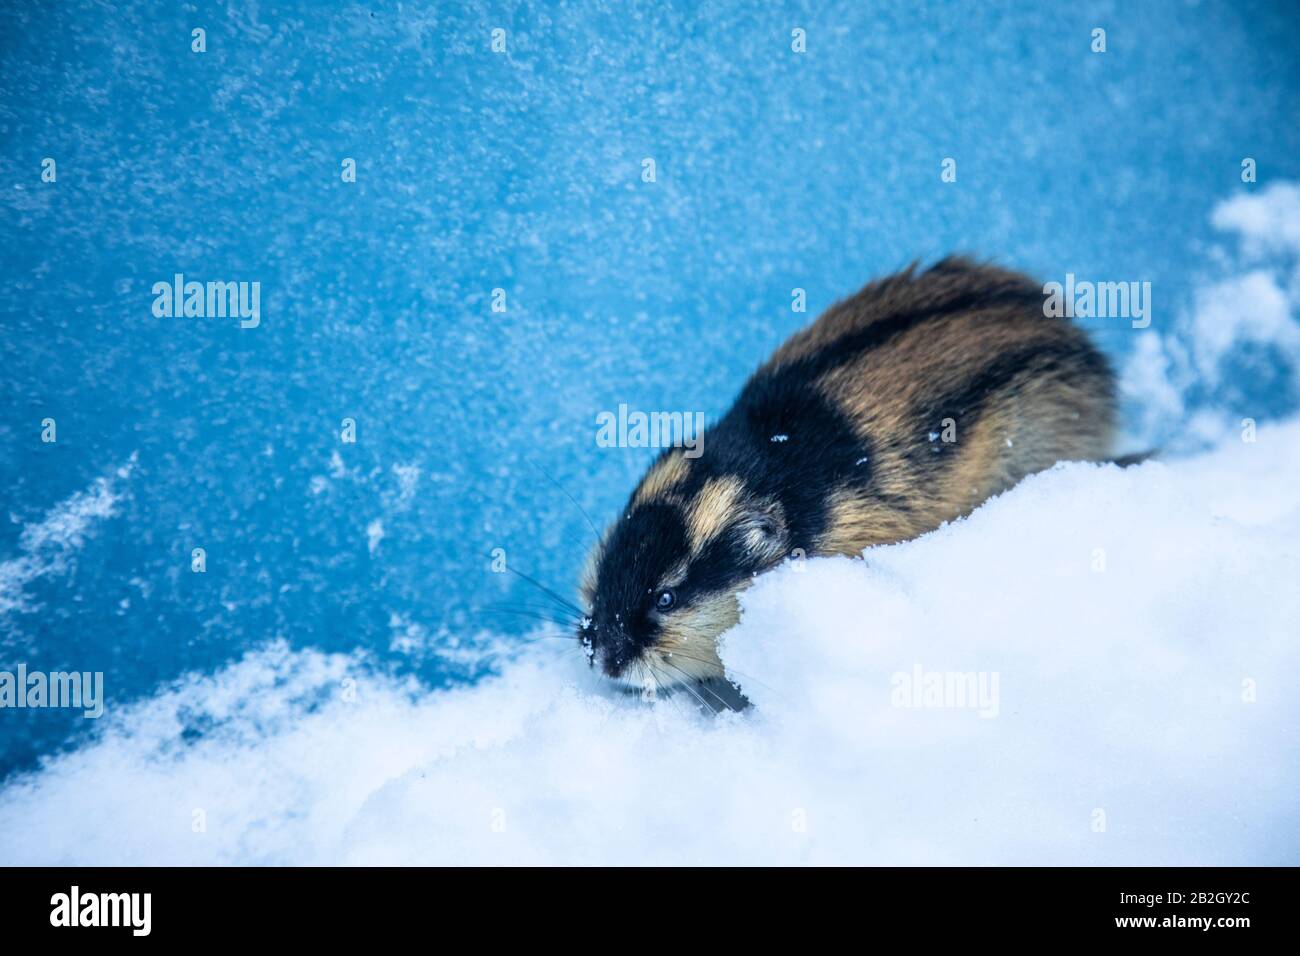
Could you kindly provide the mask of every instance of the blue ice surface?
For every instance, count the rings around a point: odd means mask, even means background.
[[[570,595],[591,531],[548,474],[600,523],[613,517],[653,451],[596,447],[595,414],[618,407],[722,413],[747,375],[787,334],[872,277],[962,249],[1056,279],[1065,274],[1153,282],[1157,330],[1186,302],[1189,263],[1211,240],[1209,210],[1231,194],[1300,175],[1300,23],[1292,3],[577,3],[450,4],[278,2],[203,8],[145,2],[13,5],[0,32],[0,489],[0,562],[23,557],[22,530],[135,458],[114,517],[99,521],[56,569],[23,585],[29,607],[0,618],[0,668],[104,670],[109,706],[140,698],[186,670],[209,671],[272,638],[329,650],[368,649],[379,663],[436,685],[476,677],[428,649],[482,630],[521,635],[534,621],[488,611],[487,605],[545,603],[516,577],[491,572],[491,552]],[[234,319],[155,318],[151,286],[179,271],[191,279],[260,281],[262,325],[242,330]],[[69,711],[8,711],[0,716],[0,777],[94,728]],[[1099,342],[1118,359],[1138,333],[1116,323],[1094,325]],[[1242,157],[1257,159],[1259,186],[1240,183]],[[808,315],[791,312],[791,289],[807,289]],[[940,182],[943,158],[957,159],[958,182]],[[58,443],[39,441],[45,417],[57,420]],[[357,420],[357,443],[340,442],[342,419]],[[57,159],[57,183],[40,181],[43,158]],[[207,573],[189,571],[194,547],[206,549]],[[807,53],[791,52],[793,28],[807,30]],[[1107,30],[1105,54],[1090,51],[1094,27]],[[491,52],[492,29],[506,30],[507,53]],[[206,29],[207,52],[191,52],[193,28]],[[492,289],[505,289],[507,312],[492,312]],[[339,175],[347,157],[357,161],[355,184]],[[644,158],[656,161],[656,182],[641,180]],[[419,471],[406,495],[397,468]]]

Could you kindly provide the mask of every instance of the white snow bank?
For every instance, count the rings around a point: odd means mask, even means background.
[[[1198,459],[1132,468],[1070,464],[1031,479],[964,520],[914,542],[868,552],[867,561],[816,560],[767,575],[747,594],[744,622],[726,640],[725,657],[757,706],[745,714],[705,719],[674,699],[649,703],[606,696],[570,643],[545,639],[479,686],[433,692],[375,674],[358,660],[270,646],[217,674],[182,681],[170,692],[104,718],[103,737],[0,791],[0,863],[365,863],[975,863],[1300,864],[1300,481],[1300,422],[1260,431],[1255,444],[1233,441]],[[958,700],[955,675],[970,673],[973,698]],[[926,700],[927,684],[948,676],[950,693]],[[920,671],[915,697],[905,684]]]

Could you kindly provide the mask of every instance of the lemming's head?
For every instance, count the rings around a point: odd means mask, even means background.
[[[738,595],[758,573],[778,563],[790,549],[789,535],[782,507],[775,499],[753,493],[737,475],[689,475],[690,469],[703,467],[675,450],[666,453],[650,471],[592,555],[582,589],[589,617],[578,634],[590,647],[593,662],[609,677],[633,688],[663,687],[724,677],[717,651],[717,638],[739,620]]]

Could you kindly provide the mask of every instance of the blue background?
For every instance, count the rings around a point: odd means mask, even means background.
[[[291,2],[202,9],[159,3],[9,5],[0,28],[0,562],[22,554],[21,529],[137,456],[115,516],[98,525],[62,571],[26,584],[31,609],[0,616],[0,668],[104,670],[110,705],[144,696],[186,670],[210,671],[269,639],[332,650],[369,649],[380,664],[436,684],[477,676],[436,650],[479,633],[523,634],[533,622],[489,611],[487,604],[536,600],[519,580],[490,572],[490,551],[569,595],[591,534],[579,512],[540,472],[545,469],[600,523],[613,515],[653,452],[595,446],[595,414],[618,406],[722,413],[747,374],[791,331],[874,276],[963,249],[1037,274],[1152,281],[1159,330],[1186,304],[1190,265],[1210,241],[1209,210],[1231,194],[1300,175],[1300,18],[1293,3],[605,3],[440,5]],[[153,317],[151,285],[180,271],[190,278],[262,282],[262,326],[242,331],[235,320]],[[0,776],[94,727],[67,711],[0,714]],[[1115,322],[1094,331],[1117,359],[1139,334]],[[1242,157],[1258,160],[1259,186],[1240,183]],[[413,492],[404,496],[395,466],[419,468]],[[191,548],[206,548],[208,573],[189,573]],[[342,418],[357,419],[358,443],[339,443]],[[508,30],[508,55],[489,51],[494,27]],[[807,289],[809,314],[791,313],[792,288]],[[190,52],[191,28],[207,29],[207,53]],[[58,443],[40,442],[42,418],[57,419]],[[940,182],[942,158],[957,158],[958,182]],[[58,160],[58,183],[40,182],[45,156]],[[1107,53],[1091,53],[1091,29],[1107,29]],[[379,519],[386,535],[371,553],[365,529]],[[790,30],[807,30],[807,53],[791,53]],[[494,287],[506,289],[508,312],[490,311]],[[340,180],[343,158],[356,158],[357,182]],[[644,157],[656,160],[657,183],[640,181]]]

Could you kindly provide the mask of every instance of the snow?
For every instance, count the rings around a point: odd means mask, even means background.
[[[1300,393],[1300,184],[1278,181],[1256,193],[1241,193],[1215,204],[1209,221],[1227,240],[1209,250],[1210,265],[1188,272],[1192,288],[1191,307],[1173,316],[1163,332],[1152,330],[1137,338],[1125,364],[1123,378],[1129,431],[1169,447],[1184,449],[1204,447],[1240,427],[1242,417],[1261,419],[1292,410]]]
[[[1212,216],[1212,223],[1217,229],[1239,234],[1254,256],[1263,255],[1270,251],[1300,251],[1300,185],[1291,182],[1279,181],[1270,184],[1257,194],[1242,194],[1216,206]]]
[[[38,521],[24,525],[19,540],[22,556],[0,562],[0,623],[13,612],[30,613],[38,609],[30,604],[25,591],[26,586],[41,578],[62,573],[68,568],[70,557],[94,531],[97,524],[117,514],[125,493],[119,490],[120,483],[129,478],[136,465],[136,457],[132,456],[128,462],[97,478],[89,489],[74,494],[51,509]]]
[[[381,541],[386,537],[382,520],[375,519],[368,524],[366,530],[368,550],[371,555],[375,554]]]
[[[1253,443],[1230,437],[1209,454],[1129,468],[1070,463],[1029,479],[966,518],[915,541],[869,551],[865,558],[795,561],[760,579],[745,595],[743,621],[725,638],[724,660],[755,706],[745,713],[704,717],[678,696],[651,702],[613,696],[587,668],[576,639],[537,640],[477,685],[435,690],[392,678],[367,658],[297,651],[275,641],[212,675],[189,675],[155,698],[106,714],[97,740],[11,782],[0,795],[0,863],[897,863],[1300,864],[1295,794],[1300,791],[1300,646],[1295,631],[1300,615],[1300,422],[1260,428]],[[968,676],[984,696],[953,696]],[[949,694],[927,694],[931,675]]]

